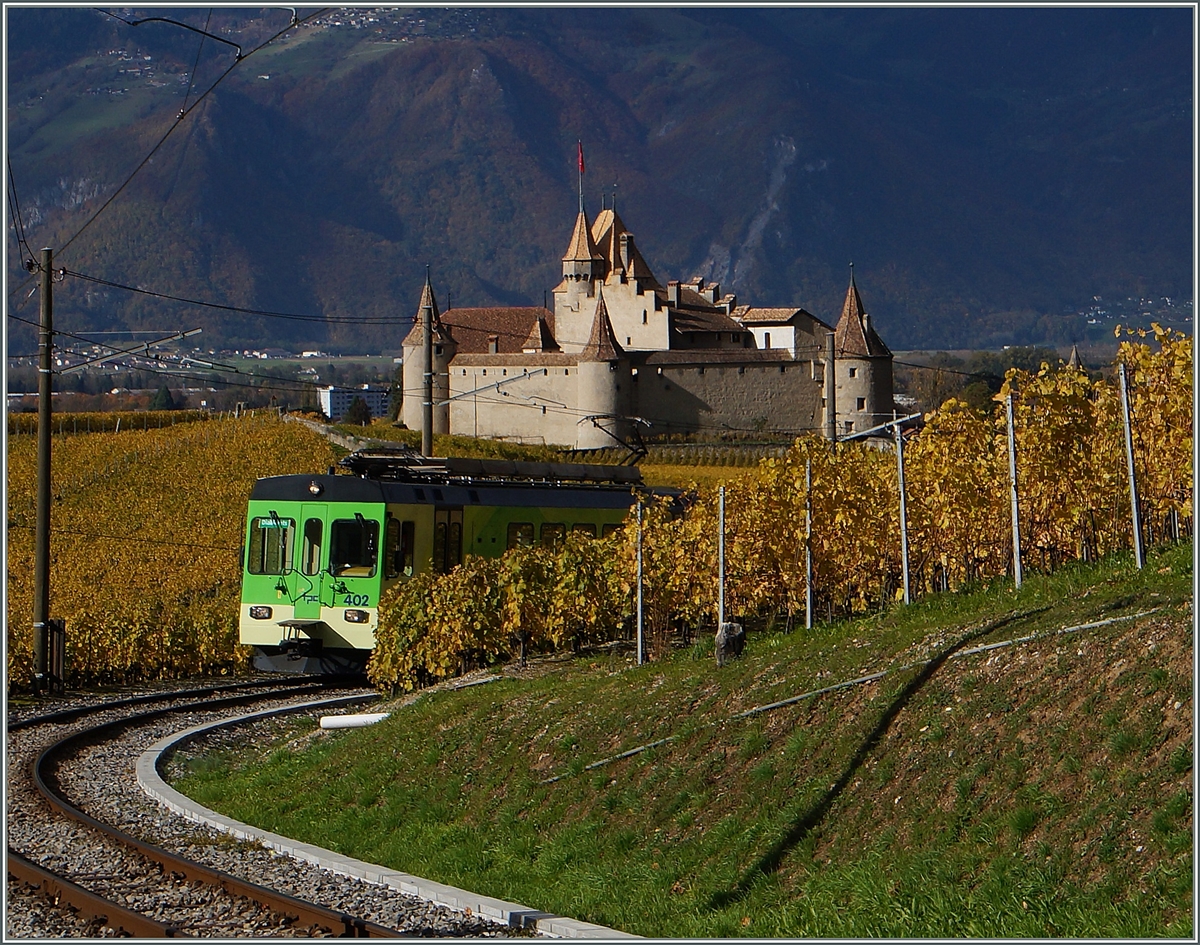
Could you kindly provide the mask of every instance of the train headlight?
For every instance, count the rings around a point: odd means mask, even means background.
[[[369,614],[367,611],[358,609],[348,609],[344,611],[344,619],[349,623],[367,623],[369,620]]]
[[[323,485],[315,480],[311,480],[308,486],[308,491],[314,496],[319,496],[324,490]]]
[[[253,619],[257,619],[261,620],[270,619],[272,615],[272,610],[271,606],[257,605],[249,607],[249,616]]]

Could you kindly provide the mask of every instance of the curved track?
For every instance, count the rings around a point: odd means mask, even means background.
[[[486,935],[505,931],[473,917],[429,916],[432,907],[422,902],[382,910],[404,922],[381,922],[371,892],[301,876],[302,867],[283,868],[264,850],[197,835],[203,831],[155,823],[170,817],[136,792],[131,760],[147,738],[180,725],[216,718],[232,706],[256,705],[294,711],[331,688],[329,683],[291,680],[283,684],[243,684],[140,696],[16,721],[9,725],[9,897],[8,934],[65,935],[209,936],[396,937],[423,935]],[[35,886],[73,909],[58,927],[49,927],[44,916],[22,917],[24,888]],[[338,701],[344,704],[374,698],[370,691],[346,692],[344,683]],[[307,883],[321,895],[296,894]],[[269,876],[269,885],[256,881],[259,872]]]

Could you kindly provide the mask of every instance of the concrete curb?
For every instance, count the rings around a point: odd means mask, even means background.
[[[532,928],[543,934],[559,938],[630,939],[640,937],[613,929],[535,910],[526,906],[482,895],[355,859],[309,844],[302,843],[234,820],[204,807],[170,787],[159,774],[159,766],[166,753],[186,742],[215,729],[274,715],[325,707],[341,702],[362,701],[362,696],[334,700],[320,700],[280,709],[251,713],[193,727],[161,739],[142,752],[135,765],[138,784],[146,794],[176,813],[191,821],[201,823],[244,840],[256,842],[290,856],[336,873],[387,887],[463,912],[468,911],[512,927]]]

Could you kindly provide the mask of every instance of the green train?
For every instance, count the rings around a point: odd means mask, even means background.
[[[422,457],[404,449],[379,449],[354,452],[340,461],[350,474],[292,475],[261,478],[253,486],[247,509],[240,614],[240,642],[253,647],[255,669],[299,673],[361,673],[375,641],[380,595],[393,586],[425,571],[448,572],[468,554],[496,556],[517,545],[557,544],[570,530],[603,537],[619,527],[644,487],[637,467]]]

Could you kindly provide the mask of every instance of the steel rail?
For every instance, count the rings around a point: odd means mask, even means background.
[[[121,935],[139,938],[162,938],[189,937],[176,926],[152,919],[105,898],[31,861],[9,847],[6,853],[6,872],[20,883],[37,889],[55,904],[64,904],[76,910],[86,918],[98,920]]]
[[[121,709],[177,699],[198,698],[224,693],[260,689],[266,690],[292,687],[306,683],[325,688],[338,684],[345,684],[363,678],[359,676],[300,675],[281,679],[268,679],[226,684],[216,684],[183,690],[167,691],[146,694],[65,709],[6,723],[5,728],[9,733],[45,724],[70,722],[91,714],[112,709]]]
[[[53,772],[56,757],[78,744],[119,729],[142,723],[170,714],[187,711],[211,711],[214,707],[229,706],[261,700],[265,694],[235,696],[213,701],[168,707],[108,722],[68,736],[43,750],[33,764],[33,776],[39,791],[50,806],[62,815],[78,822],[131,849],[160,866],[164,874],[219,887],[232,895],[246,898],[264,908],[281,914],[291,922],[327,929],[340,937],[363,938],[407,938],[416,937],[357,917],[285,894],[204,865],[137,838],[82,811],[56,790],[57,780]],[[357,695],[330,700],[331,704],[349,703],[370,700],[375,695]],[[311,704],[295,707],[294,712],[311,708]],[[277,697],[288,693],[274,692],[269,695]],[[281,712],[294,711],[286,706]]]

